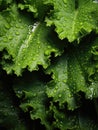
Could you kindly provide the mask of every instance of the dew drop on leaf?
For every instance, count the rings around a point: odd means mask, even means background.
[[[49,50],[51,47],[51,46],[47,46]]]
[[[98,3],[98,0],[93,0],[93,3]]]
[[[65,83],[68,81],[64,80],[62,81]]]
[[[19,28],[19,25],[17,24],[14,26],[17,28]]]
[[[56,90],[54,90],[54,93],[56,93]]]
[[[63,95],[59,94],[59,98]]]
[[[11,40],[14,38],[11,36],[9,36],[8,39]]]
[[[17,93],[19,96],[22,95],[22,91],[19,91],[18,89]]]
[[[38,95],[35,93],[32,95],[35,97]]]
[[[18,63],[18,66],[20,66],[20,63]]]
[[[49,53],[49,50],[46,50],[44,54],[47,55],[49,55],[50,51]]]
[[[15,32],[16,35],[19,35],[19,32]]]
[[[39,49],[42,47],[38,46]]]

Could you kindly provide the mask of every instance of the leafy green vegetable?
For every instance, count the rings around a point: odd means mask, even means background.
[[[53,97],[55,102],[57,102],[58,101],[60,106],[65,103],[67,102],[68,104],[68,109],[72,109],[72,110],[80,106],[79,95],[77,95],[77,92],[85,92],[87,98],[91,98],[98,97],[98,92],[97,94],[98,88],[97,89],[98,84],[98,80],[96,77],[95,73],[97,73],[98,74],[96,71],[96,64],[94,67],[94,63],[92,61],[92,48],[96,47],[98,42],[98,38],[96,41],[92,43],[88,43],[87,45],[84,45],[83,43],[77,46],[72,46],[66,49],[65,54],[56,59],[55,63],[50,66],[47,71],[48,74],[53,73],[52,77],[53,79],[49,84],[49,86],[51,87],[47,88],[47,93],[49,97]],[[93,73],[93,76],[94,80],[89,79],[89,78]],[[90,68],[92,68],[92,74]],[[95,56],[96,54],[98,52],[95,52]],[[98,65],[98,60],[97,63]],[[87,83],[90,82],[89,84]],[[85,48],[83,47],[85,46]],[[84,51],[83,49],[84,48]]]
[[[89,112],[86,108],[88,107],[86,106],[88,104],[89,107],[91,107],[92,106],[88,103],[90,102],[86,102],[85,105],[81,103],[81,107],[78,109],[74,111],[68,111],[66,107],[64,106],[62,106],[58,107],[58,104],[55,104],[54,100],[53,100],[47,96],[47,88],[46,83],[42,82],[40,73],[34,72],[32,73],[28,73],[24,74],[22,78],[16,78],[15,82],[14,83],[14,89],[16,94],[20,100],[21,101],[20,108],[25,112],[30,112],[30,115],[31,119],[35,120],[40,118],[42,124],[45,125],[46,129],[47,130],[53,130],[54,128],[58,128],[61,130],[65,130],[70,129],[74,130],[77,129],[77,130],[81,129],[88,130],[91,128],[91,129],[95,129],[98,128],[97,124],[94,121],[95,116],[90,113],[91,110],[89,109]],[[62,99],[61,101],[60,99],[61,104],[64,98],[69,98],[68,103],[70,104],[70,100],[73,98],[67,96],[65,90],[64,92],[62,91],[61,90],[63,98],[62,97],[58,97]],[[84,112],[85,110],[85,115],[83,114]],[[59,96],[58,92],[57,95],[58,96]],[[65,92],[65,97],[64,94],[63,94]],[[55,93],[54,96],[56,97]],[[70,105],[71,107],[72,105],[72,104]],[[80,106],[80,104],[77,105]],[[65,88],[66,90],[66,85]],[[62,88],[60,89],[62,90]],[[74,99],[74,96],[73,97]]]
[[[40,129],[47,130],[98,130],[98,5],[97,1],[89,0],[46,0],[48,1],[43,0],[37,1],[39,0],[20,0],[22,1],[10,0],[6,1],[4,0],[0,0],[0,130],[4,129],[9,130],[16,130],[20,129],[25,130],[36,130]]]
[[[46,93],[45,94],[46,87],[45,83],[41,82],[40,79],[38,79],[36,72],[30,75],[28,75],[28,78],[25,78],[24,76],[25,81],[27,82],[24,82],[24,80],[20,80],[22,81],[18,83],[17,80],[14,87],[14,88],[17,96],[21,99],[21,103],[20,106],[23,110],[24,112],[29,111],[30,108],[30,113],[31,119],[35,120],[36,119],[40,119],[42,124],[44,124],[48,130],[52,129],[51,128],[50,124],[47,121],[49,117],[47,116],[49,115],[48,108],[46,105],[46,104],[48,101],[48,99]],[[33,76],[34,75],[36,76]]]
[[[23,14],[17,10],[17,6],[16,5],[12,5],[14,6],[11,6],[11,9],[1,12],[1,16],[0,19],[1,23],[0,26],[2,26],[0,34],[1,35],[0,42],[0,50],[5,50],[3,56],[2,64],[7,72],[7,73],[11,73],[13,69],[17,75],[19,75],[21,74],[21,70],[27,67],[28,67],[30,71],[35,70],[36,70],[38,65],[43,65],[44,69],[45,68],[49,65],[49,58],[52,52],[56,53],[55,54],[55,56],[60,55],[61,52],[62,54],[62,47],[58,48],[58,45],[55,40],[53,41],[52,42],[51,33],[52,29],[51,28],[47,28],[44,23],[39,22],[41,21],[35,23],[32,21],[32,17],[27,15],[25,18]],[[5,18],[6,15],[6,20]]]
[[[32,12],[35,18],[42,20],[47,12],[49,8],[50,7],[46,6],[43,4],[43,0],[38,1],[40,0],[32,0],[34,1],[30,0],[22,0],[18,5],[18,6],[21,10],[25,10],[25,8],[28,12]]]
[[[56,31],[58,34],[60,39],[69,38],[67,39],[71,42],[77,39],[79,39],[84,36],[88,33],[92,31],[92,30],[96,30],[98,33],[98,4],[93,3],[92,0],[48,0],[44,2],[47,4],[51,4],[53,6],[53,10],[51,12],[50,18],[47,17],[46,20],[48,26],[53,25],[55,25],[56,29]]]

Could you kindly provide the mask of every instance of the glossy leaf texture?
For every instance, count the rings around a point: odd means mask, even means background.
[[[20,98],[21,102],[20,107],[24,112],[28,112],[28,111],[30,112],[30,116],[32,120],[35,120],[40,119],[42,124],[45,125],[45,126],[47,130],[51,130],[51,127],[48,120],[49,119],[48,104],[48,99],[46,93],[45,94],[46,88],[46,84],[39,79],[41,78],[38,78],[42,75],[39,76],[39,73],[35,72],[24,74],[22,78],[18,78],[18,80],[16,77],[16,80],[14,84],[13,88],[15,92],[17,97]],[[25,83],[24,81],[25,78]],[[27,77],[28,75],[28,79]]]
[[[56,36],[52,34],[52,28],[48,28],[44,25],[46,24],[39,21],[34,22],[32,19],[32,16],[28,14],[27,15],[22,12],[17,9],[17,5],[15,4],[0,13],[0,51],[3,51],[1,65],[2,63],[3,68],[8,72],[6,73],[12,73],[13,70],[15,74],[20,75],[21,75],[22,70],[26,68],[27,66],[30,71],[38,69],[38,65],[42,65],[45,69],[50,64],[49,61],[49,57],[50,57],[52,52],[56,53],[55,54],[55,56],[60,55],[62,52],[63,46],[59,46],[58,42],[56,40],[52,40],[51,34],[54,38]]]
[[[51,109],[54,113],[54,119],[55,119],[53,123],[54,128],[62,130],[81,130],[79,129],[87,130],[92,129],[96,130],[98,127],[96,120],[96,115],[95,115],[96,113],[92,113],[92,111],[95,112],[93,111],[94,109],[93,110],[92,105],[94,105],[93,103],[89,103],[89,101],[88,101],[84,103],[82,107],[79,108],[81,109],[76,109],[78,110],[71,112],[73,111],[67,111],[66,108],[60,109],[58,109],[58,107],[52,104],[51,107]],[[87,107],[89,107],[89,113],[88,110],[86,108]]]
[[[70,41],[68,42],[73,42],[74,40],[78,40],[82,37],[86,35],[92,31],[92,30],[96,30],[94,31],[98,32],[98,4],[93,2],[92,0],[60,0],[48,0],[44,2],[46,5],[50,5],[54,8],[52,9],[51,9],[49,17],[46,18],[46,22],[48,26],[54,25],[55,27],[56,32],[57,32],[60,39],[64,39],[66,38]]]
[[[54,103],[55,102],[59,102],[59,106],[61,107],[66,103],[69,110],[73,110],[79,107],[81,103],[80,104],[80,99],[81,97],[79,93],[83,92],[84,93],[86,98],[89,99],[97,98],[98,96],[98,74],[98,60],[94,61],[94,59],[93,57],[97,56],[98,50],[93,51],[95,50],[92,49],[98,47],[98,39],[94,40],[96,41],[88,41],[88,43],[84,43],[83,45],[83,42],[79,45],[72,46],[72,45],[65,49],[65,53],[61,56],[56,59],[55,62],[45,71],[49,74],[52,74],[52,78],[53,80],[49,82],[49,83],[47,86],[47,94],[49,98],[53,98]],[[95,53],[95,55],[94,55],[93,53]]]
[[[35,121],[38,119],[40,119],[41,124],[44,125],[46,130],[52,130],[56,129],[65,130],[69,129],[70,130],[78,130],[83,129],[85,130],[94,129],[98,128],[96,117],[96,112],[94,111],[95,107],[94,106],[93,101],[88,100],[82,101],[83,100],[84,100],[84,95],[81,96],[81,104],[79,106],[79,108],[78,108],[73,111],[69,111],[66,106],[66,102],[63,106],[59,106],[58,102],[56,102],[47,96],[47,83],[42,80],[43,75],[40,73],[36,71],[31,73],[28,72],[24,73],[22,77],[19,77],[14,80],[14,84],[13,88],[16,94],[16,95],[20,100],[20,108],[25,112],[29,112],[32,120]],[[85,108],[89,107],[89,111]],[[63,95],[63,92],[62,93]],[[70,104],[70,101],[69,102]]]
[[[40,129],[45,130],[98,130],[98,4],[97,0],[29,0],[10,0],[6,1],[4,0],[0,0],[0,130],[4,128],[8,130],[36,130]]]

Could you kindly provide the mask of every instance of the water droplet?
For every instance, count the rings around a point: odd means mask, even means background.
[[[35,93],[32,95],[35,97],[38,95]]]
[[[51,46],[47,46],[49,50],[51,47]]]
[[[39,49],[42,47],[38,46]]]
[[[68,97],[71,98],[71,94],[69,94]]]
[[[59,94],[59,98],[63,95]]]
[[[94,82],[90,83],[93,85],[94,85]]]
[[[17,93],[19,94],[23,94],[21,93],[23,92],[18,90]]]
[[[54,93],[56,93],[56,90],[54,90]]]
[[[19,32],[15,32],[16,35],[19,35]]]
[[[40,22],[35,22],[37,23],[34,23],[33,27],[34,29],[32,30],[34,30],[38,27],[39,23]]]
[[[13,108],[12,104],[10,107]]]
[[[81,27],[83,24],[83,22],[80,22]]]
[[[65,83],[68,81],[65,79],[62,81]]]
[[[49,53],[49,50],[46,50],[44,54],[47,55],[49,55],[50,51]]]
[[[20,66],[20,63],[18,63],[18,66]]]
[[[94,0],[93,3],[98,3],[98,0]]]
[[[29,34],[32,32],[31,29],[32,31],[33,25],[29,25],[28,27],[29,31]]]
[[[93,95],[96,96],[96,93],[94,91]]]
[[[16,24],[15,27],[18,28],[19,28],[18,24]]]
[[[8,39],[11,40],[14,38],[11,36],[9,36]]]

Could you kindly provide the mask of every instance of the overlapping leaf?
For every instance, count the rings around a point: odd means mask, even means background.
[[[2,63],[3,67],[7,72],[7,73],[11,73],[13,71],[18,75],[22,74],[21,73],[21,70],[27,67],[28,67],[30,71],[37,69],[38,64],[39,65],[42,65],[45,69],[49,64],[49,58],[51,54],[51,52],[55,52],[55,56],[60,54],[62,46],[58,48],[57,41],[53,41],[51,35],[54,37],[56,36],[52,35],[52,28],[47,28],[44,23],[38,22],[34,23],[33,19],[32,21],[32,16],[28,14],[27,16],[25,13],[25,15],[17,10],[17,6],[15,5],[12,6],[6,10],[1,12],[0,15],[0,51],[3,51]]]
[[[96,30],[98,33],[98,4],[94,2],[91,0],[60,0],[48,0],[44,2],[47,4],[49,4],[53,6],[53,10],[51,12],[50,18],[47,17],[46,21],[48,26],[53,25],[55,25],[56,29],[56,31],[58,34],[60,39],[62,39],[66,38],[71,42],[77,39],[79,39],[85,35],[93,30]]]
[[[67,103],[68,107],[68,109],[72,110],[80,106],[80,96],[79,92],[83,92],[86,94],[86,98],[92,99],[93,98],[98,97],[98,87],[97,89],[98,83],[98,75],[95,74],[98,74],[96,68],[96,64],[98,65],[98,62],[95,64],[96,63],[92,61],[92,48],[95,46],[97,46],[98,40],[97,40],[93,43],[87,43],[87,45],[85,45],[82,43],[84,45],[76,46],[70,46],[65,52],[65,54],[57,59],[54,64],[53,64],[48,68],[47,73],[51,74],[52,72],[52,76],[53,80],[48,84],[47,93],[47,94],[49,97],[53,97],[53,101],[55,102],[59,102],[59,106],[61,106],[66,103]]]
[[[13,77],[11,77],[10,85],[14,84],[10,91],[8,86],[8,88],[1,83],[7,84],[7,75],[2,78],[1,74],[0,87],[0,123],[1,127],[9,129],[13,129],[17,130],[20,129],[25,130],[26,128],[23,120],[22,123],[17,111],[21,108],[22,111],[30,114],[31,121],[32,119],[35,122],[40,120],[41,124],[48,130],[58,129],[63,130],[91,130],[89,129],[98,130],[98,105],[97,101],[98,95],[98,39],[95,34],[92,33],[88,35],[81,41],[79,45],[72,41],[77,40],[89,33],[93,30],[98,34],[98,5],[97,1],[87,0],[40,0],[42,1],[34,0],[28,0],[14,1],[10,0],[6,1],[2,0],[0,2],[0,58],[0,67],[6,70],[8,74],[13,72],[18,75]],[[44,23],[44,18],[47,17],[46,20],[48,26],[55,25],[56,29],[60,39],[64,39],[66,38],[71,42],[74,44],[70,44],[63,40],[64,41],[58,39],[54,32],[54,27],[46,27],[46,23]],[[18,98],[20,104],[17,104],[17,109],[13,102],[13,95]],[[22,70],[26,68],[31,72],[26,71],[22,73]],[[32,129],[39,129],[38,126],[34,126],[34,128],[32,124]],[[20,78],[16,76],[23,74]]]
[[[83,107],[80,107],[82,108],[78,110],[73,112],[69,111],[71,112],[66,111],[66,109],[64,109],[58,110],[56,106],[52,105],[51,106],[52,111],[53,109],[55,121],[54,120],[53,124],[55,128],[59,128],[61,130],[81,130],[79,129],[84,130],[91,130],[89,129],[97,130],[98,126],[96,120],[94,122],[95,116],[96,113],[93,113],[93,116],[91,113],[93,109],[94,108],[90,108],[92,107],[90,106],[94,104],[89,104],[87,101],[86,104],[83,105]],[[89,106],[89,112],[88,109],[84,109],[87,107]]]
[[[63,107],[59,107],[57,102],[56,104],[53,99],[53,102],[52,99],[47,97],[46,92],[47,87],[45,83],[39,80],[41,79],[39,78],[41,75],[38,76],[38,74],[37,72],[33,72],[31,73],[24,73],[26,74],[22,76],[24,77],[18,78],[16,79],[15,84],[13,87],[15,92],[17,96],[20,100],[20,105],[21,109],[25,112],[30,112],[30,116],[32,120],[40,119],[42,124],[45,125],[46,130],[51,130],[56,129],[65,130],[69,129],[76,130],[85,129],[83,130],[95,129],[98,127],[96,121],[94,122],[95,118],[96,120],[95,116],[96,112],[94,111],[92,116],[91,112],[94,108],[94,106],[87,101],[80,103],[82,104],[77,110],[73,111],[68,111],[68,110],[65,105]],[[65,92],[65,95],[62,96],[66,97],[65,96],[67,92]],[[87,107],[88,106],[89,108],[89,112],[87,108]],[[83,98],[82,96],[81,99]],[[69,102],[70,104],[70,101]]]
[[[16,82],[14,86],[14,88],[15,92],[18,97],[19,98],[21,99],[21,103],[20,106],[24,112],[26,112],[30,110],[30,115],[32,120],[40,119],[42,124],[48,129],[46,130],[50,130],[51,128],[51,127],[48,120],[49,118],[48,104],[48,100],[45,90],[46,92],[46,86],[44,82],[40,81],[36,74],[38,73],[34,72],[36,73],[33,72],[32,74],[28,74],[28,78],[24,77],[19,80],[16,80]],[[25,83],[24,81],[25,78]]]
[[[24,78],[24,76],[18,80],[16,80],[14,88],[16,94],[21,100],[21,104],[20,106],[25,112],[28,111],[30,112],[31,119],[36,120],[36,119],[40,119],[42,124],[44,124],[47,130],[49,129],[58,128],[61,130],[66,129],[64,130],[71,129],[73,130],[78,129],[76,130],[82,129],[89,130],[90,128],[93,129],[97,129],[97,125],[94,116],[94,120],[92,114],[88,112],[86,108],[87,108],[86,104],[90,105],[88,101],[84,102],[82,102],[82,98],[81,92],[83,92],[85,96],[85,98],[90,99],[97,98],[98,96],[98,81],[97,77],[98,77],[96,70],[97,60],[96,63],[92,61],[95,59],[95,54],[97,54],[97,49],[95,49],[98,45],[98,39],[96,39],[93,43],[91,39],[91,37],[86,44],[82,42],[80,45],[76,46],[68,46],[63,55],[55,59],[52,65],[47,69],[47,73],[52,75],[53,80],[52,80],[46,84],[40,79],[41,73],[33,72]],[[95,108],[89,108],[90,111]],[[74,111],[68,111],[68,109],[72,110]],[[97,110],[98,109],[93,113],[96,114]],[[67,103],[67,108],[66,106]],[[94,104],[93,107],[95,106]]]
[[[30,0],[29,1],[27,0],[21,0],[23,1],[19,2],[18,7],[22,10],[26,9],[28,12],[32,12],[33,13],[35,18],[42,19],[46,16],[45,15],[47,12],[49,8],[49,7],[43,4],[43,0],[38,1],[40,0],[32,0],[34,1]]]

